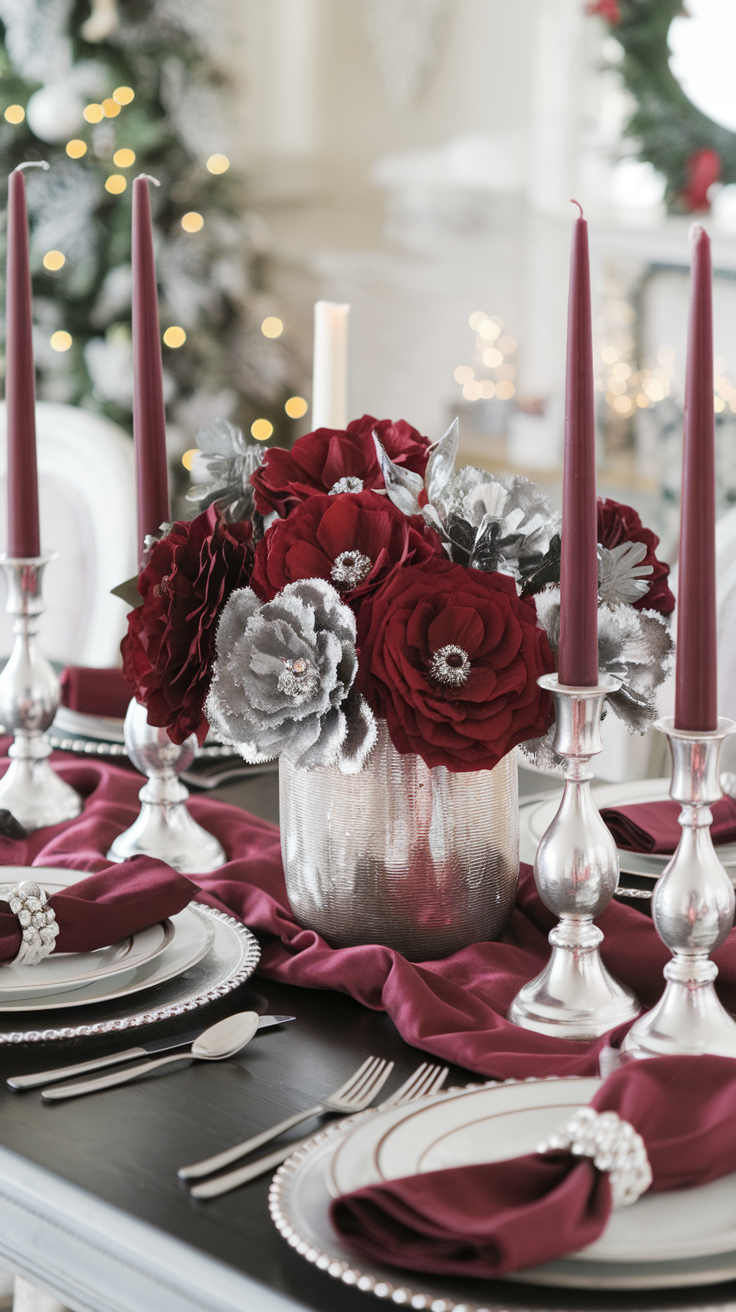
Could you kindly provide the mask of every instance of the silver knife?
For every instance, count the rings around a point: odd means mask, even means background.
[[[5,1083],[13,1090],[25,1090],[60,1081],[68,1077],[89,1073],[132,1060],[190,1045],[204,1032],[204,1027],[185,1034],[151,1041],[118,1053],[65,1067],[8,1078]],[[277,1016],[265,1015],[259,1018],[258,1030],[289,1022],[296,1018],[292,1016]]]

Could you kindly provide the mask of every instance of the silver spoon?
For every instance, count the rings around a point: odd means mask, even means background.
[[[190,1050],[145,1062],[124,1070],[93,1079],[43,1090],[41,1096],[45,1101],[57,1101],[103,1090],[126,1083],[142,1075],[168,1064],[191,1058],[208,1061],[222,1060],[233,1056],[248,1044],[258,1028],[259,1016],[253,1010],[232,1015],[208,1028],[192,1044]]]

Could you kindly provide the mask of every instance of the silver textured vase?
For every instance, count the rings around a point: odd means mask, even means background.
[[[281,844],[287,891],[295,918],[337,948],[376,942],[395,949],[411,960],[439,959],[475,942],[499,938],[513,909],[518,879],[518,786],[515,753],[509,753],[493,770],[462,773],[427,767],[418,755],[397,753],[383,720],[378,723],[378,741],[361,773],[345,776],[336,767],[308,770],[280,761]]]

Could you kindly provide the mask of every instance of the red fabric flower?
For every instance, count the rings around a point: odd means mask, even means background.
[[[653,572],[642,579],[650,584],[647,593],[634,604],[634,608],[644,610],[654,610],[663,615],[669,615],[675,608],[675,598],[667,583],[670,570],[669,565],[659,560],[655,553],[660,540],[656,534],[644,527],[638,514],[632,507],[611,500],[598,498],[598,543],[609,550],[625,542],[638,542],[646,545],[647,552],[640,564],[653,566]]]
[[[709,193],[711,186],[719,180],[721,175],[721,157],[715,149],[704,148],[692,153],[686,160],[687,184],[680,195],[684,208],[689,212],[708,211],[710,207]]]
[[[555,667],[544,630],[537,626],[535,603],[519,598],[512,578],[435,560],[395,573],[380,590],[364,602],[357,624],[360,655],[359,685],[375,712],[385,716],[392,741],[399,752],[416,752],[430,767],[442,765],[455,772],[491,768],[518,743],[544,734],[554,714],[550,695],[538,687],[537,678]]]
[[[314,577],[325,579],[340,591],[351,606],[373,591],[398,569],[437,556],[446,559],[439,536],[418,516],[407,517],[386,498],[370,491],[349,495],[315,495],[297,507],[287,518],[276,521],[256,548],[251,586],[263,601],[270,601],[287,583]]]
[[[122,641],[123,673],[138,700],[147,707],[150,725],[168,729],[172,741],[181,745],[192,732],[203,742],[208,726],[203,711],[210,681],[217,620],[231,592],[249,583],[253,558],[251,521],[226,523],[212,505],[190,522],[176,522],[169,533],[153,547],[148,563],[139,578],[138,587],[144,603],[128,615],[128,633]]]
[[[377,420],[365,414],[361,419],[352,421],[345,431],[321,428],[300,438],[290,451],[275,446],[266,450],[263,463],[252,475],[256,507],[263,516],[275,510],[284,517],[297,505],[316,493],[329,493],[341,479],[359,480],[365,489],[384,488],[384,481],[377,461],[372,434],[375,430],[389,456],[397,464],[424,476],[428,455],[428,440],[405,421]]]
[[[621,20],[621,14],[617,0],[591,0],[586,6],[586,13],[590,15],[599,15],[612,26],[618,25]]]

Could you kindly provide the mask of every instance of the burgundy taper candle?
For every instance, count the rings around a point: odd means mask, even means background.
[[[715,561],[715,429],[713,379],[712,268],[709,236],[699,224],[691,229],[692,255],[685,394],[677,620],[675,725],[676,729],[699,732],[717,729],[716,568]]]
[[[23,172],[17,168],[9,175],[7,222],[6,343],[7,475],[8,501],[8,554],[12,557],[39,557],[40,548],[35,416],[35,376],[32,337],[32,302],[26,198]]]
[[[595,420],[590,279],[587,224],[581,212],[573,227],[569,287],[561,556],[561,596],[558,676],[560,684],[567,686],[596,686],[598,682],[598,578]]]
[[[142,175],[133,181],[132,224],[132,325],[134,368],[133,425],[137,488],[139,562],[143,562],[145,536],[158,534],[160,524],[170,519],[166,446],[166,430],[159,317],[148,179]]]

